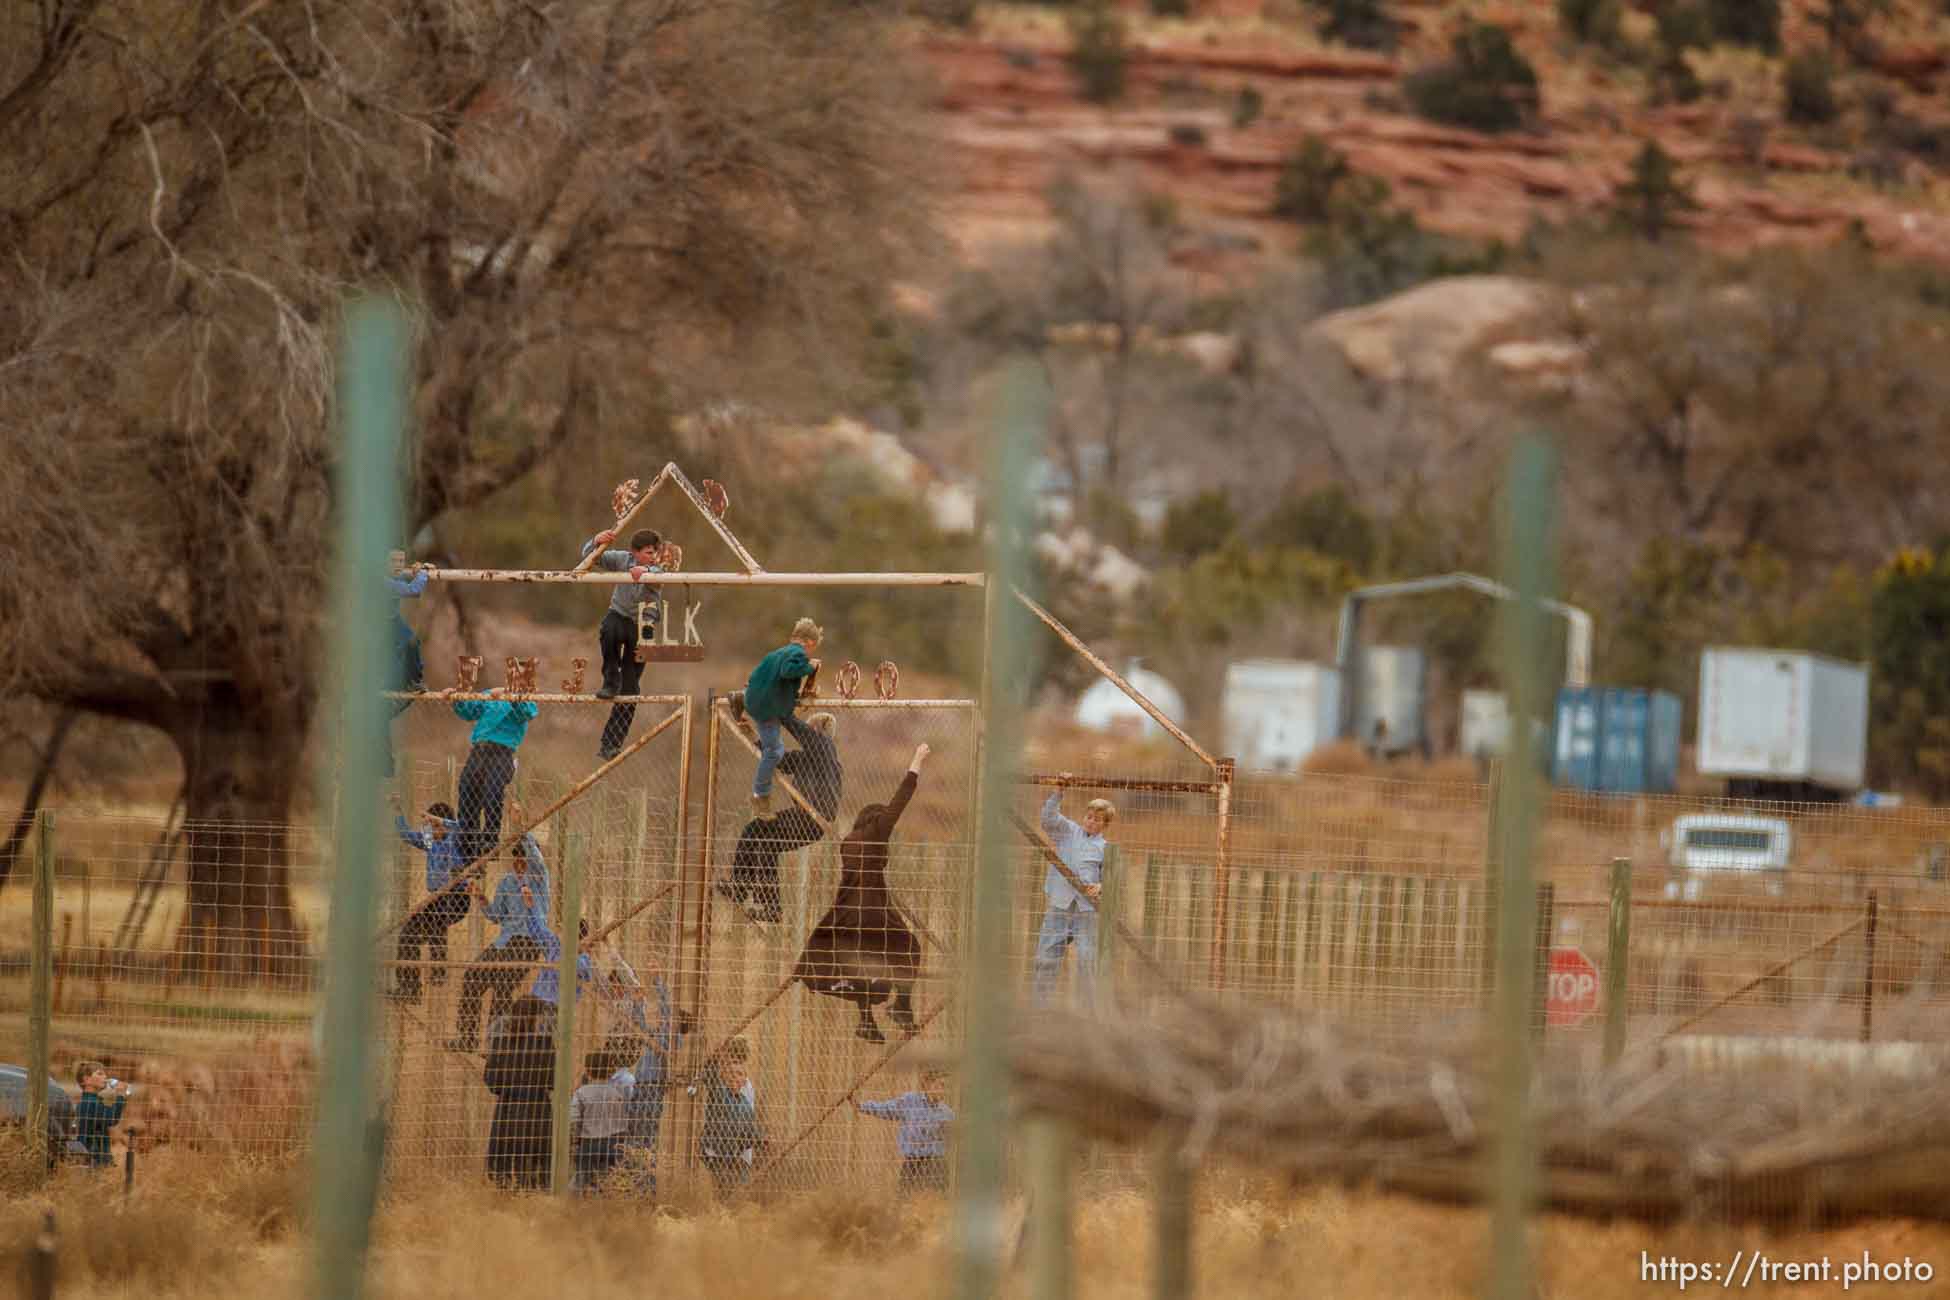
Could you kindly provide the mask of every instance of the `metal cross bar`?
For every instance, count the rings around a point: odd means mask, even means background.
[[[391,700],[444,702],[470,700],[503,700],[541,704],[600,704],[606,707],[615,704],[682,704],[688,696],[668,694],[646,695],[621,695],[608,699],[600,699],[592,693],[556,693],[542,692],[518,694],[504,690],[493,692],[448,690],[412,692],[390,691],[382,692],[382,697]]]
[[[1216,770],[1220,763],[1147,698],[1091,650],[1073,633],[1045,609],[1018,588],[1013,593],[1019,601],[1100,674],[1126,695],[1165,730],[1203,762]]]
[[[1078,776],[1061,774],[1025,773],[1016,778],[1019,784],[1057,788],[1100,789],[1204,794],[1215,795],[1221,790],[1222,782],[1183,781],[1099,776]]]
[[[831,573],[758,571],[749,573],[733,572],[688,572],[680,574],[653,575],[645,579],[650,585],[786,587],[983,587],[987,576],[978,572],[865,572]],[[555,570],[434,568],[427,570],[430,581],[528,584],[562,583],[596,585],[620,585],[637,583],[628,572]]]

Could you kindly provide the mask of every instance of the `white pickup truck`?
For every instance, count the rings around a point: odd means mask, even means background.
[[[1702,873],[1731,872],[1763,874],[1768,892],[1778,894],[1792,855],[1792,830],[1786,819],[1734,814],[1692,814],[1679,817],[1661,837],[1671,868],[1684,876],[1683,886],[1678,878],[1666,884],[1667,897],[1698,898]]]

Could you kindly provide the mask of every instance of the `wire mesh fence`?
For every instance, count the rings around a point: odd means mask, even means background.
[[[553,1013],[523,1022],[522,999],[556,999],[549,943],[511,946],[513,933],[560,939],[585,922],[567,1093],[622,1072],[656,1075],[659,1114],[613,1119],[634,1184],[894,1187],[906,1170],[899,1129],[856,1105],[922,1091],[909,1041],[947,1047],[959,1042],[980,744],[978,713],[968,700],[826,702],[842,774],[836,790],[789,763],[768,808],[753,809],[754,745],[727,703],[645,696],[622,754],[599,756],[608,704],[541,704],[517,749],[493,846],[476,857],[480,888],[433,927],[414,925],[448,882],[430,874],[445,836],[459,837],[472,724],[443,699],[413,700],[394,725],[399,824],[374,830],[392,839],[374,979],[390,990],[381,1059],[392,1175],[487,1172],[492,1154],[525,1158],[502,1175],[539,1181],[557,1094]],[[1022,1004],[1203,992],[1327,1012],[1378,1034],[1405,1035],[1483,1007],[1494,880],[1487,835],[1498,786],[1323,774],[1235,779],[1171,750],[1085,740],[1032,750],[1005,799],[1017,821],[1007,970]],[[1624,1045],[1694,1070],[1926,1069],[1950,1049],[1950,811],[1909,806],[1761,805],[1676,797],[1552,793],[1538,861],[1549,961],[1587,962],[1595,981],[1545,979],[1538,1016],[1545,1043],[1599,1060],[1608,1020],[1621,1021]],[[76,1065],[96,1060],[137,1086],[115,1140],[246,1154],[292,1154],[308,1141],[319,952],[335,847],[313,824],[255,825],[65,810],[53,852],[53,1060],[72,1092]],[[25,1060],[32,928],[26,870],[0,896],[0,1052]],[[1097,798],[1112,804],[1098,897],[1065,888],[1048,849],[1091,874],[1074,846]],[[852,856],[841,843],[895,801],[921,744],[931,750],[879,858]],[[1757,821],[1788,846],[1782,865],[1744,865],[1698,853]],[[542,900],[531,931],[512,930],[491,905],[522,894]],[[746,1096],[754,1126],[725,1160],[729,1092]],[[500,1063],[540,1073],[494,1089],[495,1049],[521,1036]],[[596,1089],[570,1140],[604,1127]],[[1611,884],[1622,870],[1629,916],[1622,930]],[[514,833],[534,820],[532,853]]]

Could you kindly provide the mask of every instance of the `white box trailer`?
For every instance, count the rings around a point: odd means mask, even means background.
[[[1295,769],[1319,746],[1335,740],[1340,711],[1340,674],[1335,669],[1310,662],[1268,659],[1236,661],[1227,668],[1222,699],[1224,749],[1247,770],[1278,771]]]
[[[1727,778],[1730,794],[1739,797],[1802,799],[1846,796],[1860,789],[1864,783],[1868,713],[1868,667],[1805,652],[1711,646],[1702,652],[1697,739],[1697,766],[1700,774]]]

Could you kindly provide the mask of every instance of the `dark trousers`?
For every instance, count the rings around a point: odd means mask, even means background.
[[[462,837],[463,860],[470,863],[491,851],[499,841],[505,791],[515,772],[515,750],[502,745],[482,741],[473,745],[459,779],[459,833]]]
[[[597,1192],[601,1190],[599,1185],[617,1165],[621,1152],[622,1139],[619,1135],[605,1138],[579,1140],[575,1149],[576,1180],[579,1189],[585,1192]]]
[[[624,616],[612,610],[605,614],[599,629],[604,685],[612,687],[621,695],[635,695],[639,693],[645,665],[637,661],[634,653],[637,642],[637,625]],[[607,753],[623,746],[633,724],[636,708],[635,704],[618,704],[613,706],[602,732],[601,746]]]
[[[817,841],[823,835],[820,826],[802,809],[795,804],[773,817],[752,819],[743,828],[733,857],[732,880],[735,895],[741,902],[749,897],[752,906],[765,919],[777,920],[782,915],[778,869],[778,861],[783,854],[803,848]]]
[[[468,916],[469,897],[462,889],[453,889],[432,897],[410,913],[399,932],[397,954],[400,965],[396,985],[397,990],[408,996],[418,997],[421,989],[421,973],[417,964],[423,944],[433,962],[444,963],[448,960],[447,930]],[[435,982],[443,981],[445,972],[435,971]]]
[[[476,963],[492,963],[496,965],[470,965],[462,979],[456,1030],[458,1039],[470,1049],[477,1043],[483,994],[491,994],[489,1013],[490,1021],[500,1016],[519,985],[532,975],[531,965],[541,959],[539,945],[526,935],[516,935],[505,947],[487,946],[479,955]],[[529,963],[522,967],[505,965],[512,962]]]
[[[947,1163],[945,1155],[904,1156],[897,1182],[897,1192],[903,1196],[923,1191],[945,1191],[947,1187]]]
[[[741,1155],[721,1156],[705,1154],[700,1159],[711,1175],[719,1198],[729,1198],[749,1184],[753,1167],[746,1164]]]

